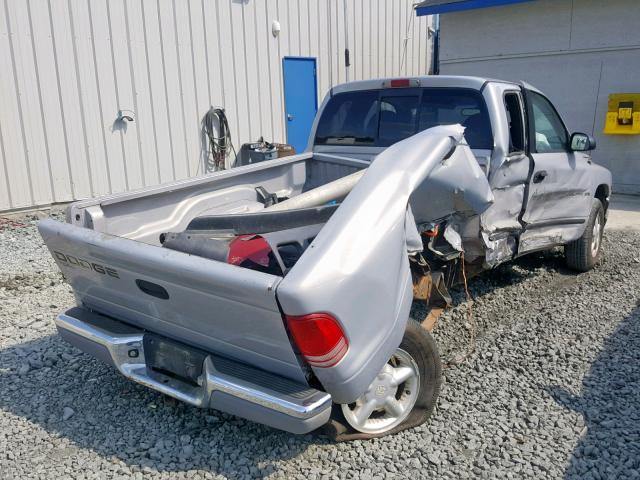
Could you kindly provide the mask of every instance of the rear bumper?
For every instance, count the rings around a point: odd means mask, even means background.
[[[182,401],[198,407],[209,407],[294,433],[307,433],[326,423],[329,419],[332,404],[330,395],[283,377],[278,376],[232,360],[212,354],[206,357],[202,374],[198,379],[198,385],[194,385],[149,369],[146,365],[143,344],[144,331],[77,306],[58,316],[56,320],[57,329],[65,340],[87,353],[115,367],[127,378]]]

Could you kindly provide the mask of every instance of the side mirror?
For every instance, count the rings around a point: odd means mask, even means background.
[[[571,135],[570,143],[570,147],[572,151],[577,151],[581,152],[594,150],[596,147],[596,143],[595,138],[591,136],[584,133],[576,132]]]

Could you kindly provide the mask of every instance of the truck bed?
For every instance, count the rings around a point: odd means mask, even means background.
[[[287,334],[275,293],[276,287],[283,277],[251,270],[161,247],[159,238],[164,232],[184,230],[193,219],[205,215],[251,212],[265,208],[255,190],[259,186],[282,197],[288,197],[348,174],[368,165],[367,161],[346,159],[317,161],[308,153],[284,159],[145,190],[75,203],[68,210],[68,224],[45,219],[39,226],[41,235],[74,291],[78,305],[210,352],[222,355],[298,381],[306,381],[305,372],[297,358]]]

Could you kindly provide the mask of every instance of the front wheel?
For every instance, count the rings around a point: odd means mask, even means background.
[[[590,271],[597,263],[600,258],[605,219],[603,203],[598,199],[594,198],[592,204],[590,215],[583,235],[578,239],[570,243],[565,246],[565,255],[567,264],[570,268],[582,272]]]
[[[409,319],[401,344],[368,388],[366,392],[352,403],[340,405],[334,411],[334,425],[340,425],[334,436],[338,440],[365,439],[384,436],[417,426],[425,422],[434,410],[440,390],[442,371],[440,359],[435,342],[429,333],[415,320]]]

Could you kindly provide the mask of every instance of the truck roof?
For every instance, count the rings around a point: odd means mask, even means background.
[[[354,81],[338,85],[332,88],[331,93],[335,94],[348,91],[380,89],[389,87],[392,80],[404,79],[415,80],[419,81],[419,87],[448,87],[467,88],[481,90],[484,85],[489,82],[513,85],[518,85],[513,82],[482,77],[466,76],[440,75],[432,75],[430,76],[418,76],[396,77],[383,78],[370,80]]]

